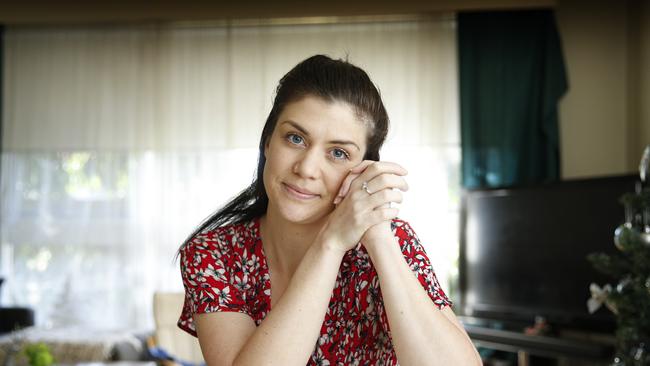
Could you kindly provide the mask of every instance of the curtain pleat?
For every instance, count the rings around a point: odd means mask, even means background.
[[[561,45],[552,9],[532,11],[472,12],[458,14],[458,32],[460,80],[462,166],[462,183],[465,188],[500,187],[559,180],[558,102],[568,88]]]

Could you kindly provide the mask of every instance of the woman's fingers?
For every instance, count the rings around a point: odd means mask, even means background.
[[[353,244],[358,242],[367,230],[375,225],[395,218],[399,212],[398,208],[389,206],[391,202],[402,203],[402,192],[409,188],[402,176],[407,174],[406,169],[395,163],[365,161],[350,170],[348,174],[342,181],[337,196],[334,200],[334,204],[338,206],[329,217],[328,225],[324,235],[330,235],[339,239],[347,251]]]
[[[408,173],[406,169],[400,165],[392,162],[380,161],[365,160],[350,170],[353,173],[363,173],[369,171],[375,171],[376,173],[383,172],[392,172],[399,175],[407,175]]]
[[[367,185],[367,191],[371,193],[387,188],[397,188],[403,191],[408,190],[408,185],[402,177],[408,173],[401,165],[389,162],[380,162],[367,160],[362,162],[350,170],[350,173],[346,176],[341,184],[338,194],[333,203],[336,205],[340,203],[350,190],[353,183],[356,181],[356,189],[361,189],[364,181]]]
[[[370,195],[368,205],[369,205],[368,209],[373,210],[382,207],[388,207],[387,204],[392,202],[397,203],[401,203],[403,199],[402,193],[398,190],[394,190],[389,188],[387,188],[371,194]],[[365,191],[359,194],[367,194]]]
[[[402,176],[409,174],[405,168],[398,164],[393,162],[378,161],[371,164],[363,171],[362,175],[369,175],[369,179],[379,174],[386,173],[390,173]]]
[[[345,197],[349,191],[350,186],[352,182],[359,174],[350,172],[346,177],[342,183],[336,198],[335,197],[334,204],[338,204]]]
[[[376,163],[376,161],[370,160],[364,160],[356,166],[350,170],[351,172],[352,173],[359,174],[365,170],[366,168],[374,163]]]
[[[371,194],[378,191],[389,188],[396,188],[402,191],[408,191],[409,187],[405,179],[401,176],[394,174],[382,174],[367,182],[367,189]]]
[[[349,191],[352,181],[362,172],[369,166],[376,162],[371,160],[364,160],[356,166],[352,168],[341,184],[338,194],[333,203],[336,204],[340,203],[342,199],[346,196]]]
[[[389,162],[374,162],[365,168],[366,169],[361,172],[359,176],[354,179],[351,185],[352,189],[361,189],[364,182],[369,185],[373,179],[381,175],[390,174],[398,176],[403,176],[408,174],[405,168],[398,164]],[[377,189],[387,188],[387,186],[383,186],[380,184],[376,184]],[[404,186],[405,182],[400,184],[400,187]]]

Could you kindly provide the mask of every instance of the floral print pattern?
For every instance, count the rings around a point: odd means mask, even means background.
[[[260,236],[259,218],[251,222],[226,226],[197,234],[181,251],[181,270],[185,291],[185,302],[178,324],[180,328],[196,336],[193,313],[223,312],[237,312],[249,315],[258,327],[271,310],[271,288],[269,271]],[[390,329],[384,307],[377,273],[365,248],[359,243],[355,248],[347,252],[341,263],[330,301],[318,339],[308,365],[331,366],[356,365],[398,365],[390,334]],[[441,309],[452,304],[440,286],[428,258],[415,233],[407,222],[395,218],[391,225],[405,259],[434,304]]]

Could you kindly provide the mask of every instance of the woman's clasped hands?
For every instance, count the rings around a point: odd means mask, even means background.
[[[330,215],[325,231],[334,237],[342,250],[346,251],[352,249],[361,241],[367,249],[383,235],[392,235],[390,224],[391,220],[397,217],[399,210],[391,203],[402,203],[402,192],[408,190],[408,185],[403,177],[408,174],[405,168],[396,163],[365,160],[351,170],[341,183],[337,196],[333,203],[337,206]]]

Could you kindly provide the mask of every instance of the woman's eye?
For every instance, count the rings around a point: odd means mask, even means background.
[[[290,142],[294,144],[301,144],[303,143],[303,139],[301,136],[294,134],[289,134],[287,137]]]
[[[349,159],[349,155],[345,150],[339,149],[333,149],[331,153],[334,158],[337,159]]]

